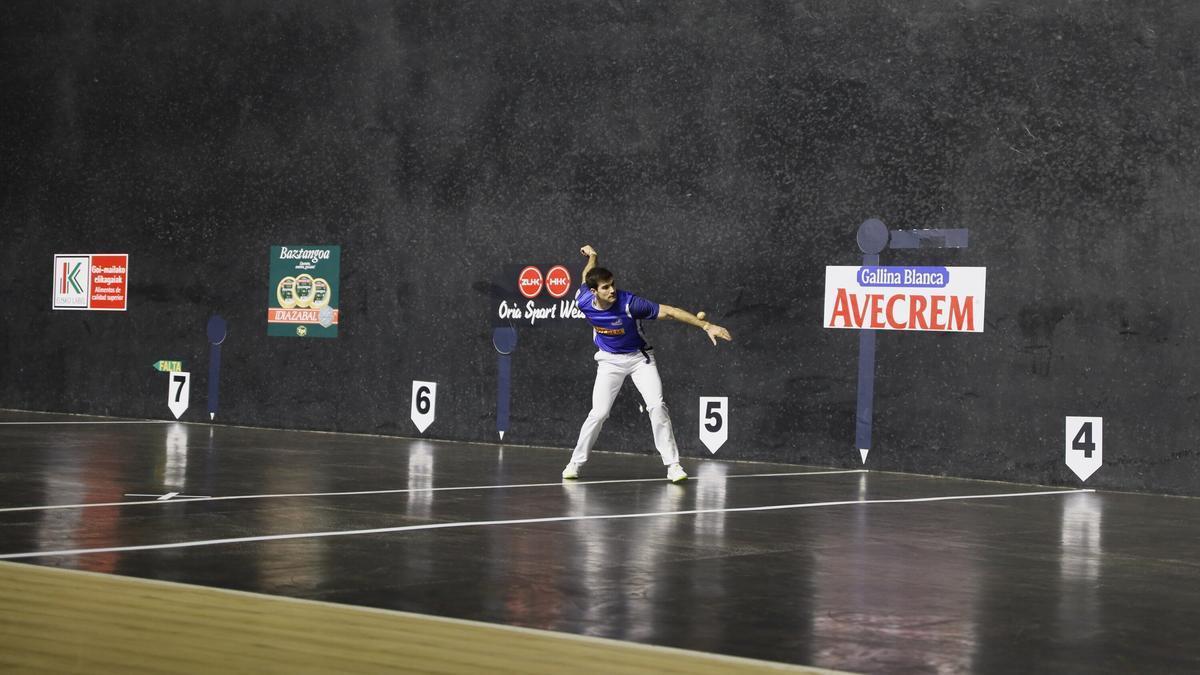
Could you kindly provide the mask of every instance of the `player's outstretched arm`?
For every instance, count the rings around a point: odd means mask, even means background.
[[[659,318],[678,321],[701,328],[713,344],[717,345],[717,337],[732,342],[732,337],[728,330],[722,327],[704,320],[688,311],[664,304],[659,304]]]
[[[588,258],[588,261],[584,269],[581,274],[581,281],[586,280],[587,273],[597,266],[598,255],[595,249],[590,245],[585,245],[580,248],[580,253]]]

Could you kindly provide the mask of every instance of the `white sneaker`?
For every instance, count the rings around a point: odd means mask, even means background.
[[[668,468],[667,479],[674,483],[678,483],[687,479],[688,475],[678,463],[674,463]]]
[[[577,479],[579,475],[579,464],[574,462],[569,462],[562,472],[562,479]]]

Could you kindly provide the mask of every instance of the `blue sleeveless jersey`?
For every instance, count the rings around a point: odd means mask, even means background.
[[[594,329],[594,343],[602,351],[619,354],[636,352],[647,347],[647,343],[641,333],[639,319],[656,319],[659,312],[659,305],[635,295],[630,292],[618,289],[615,302],[607,309],[602,310],[595,306],[595,296],[594,291],[583,284],[576,294],[576,303]]]

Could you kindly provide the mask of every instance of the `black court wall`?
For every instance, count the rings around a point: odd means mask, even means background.
[[[436,417],[425,436],[496,442],[498,356],[492,344],[493,285],[504,266],[560,262],[579,275],[581,243],[593,243],[622,286],[662,302],[710,313],[736,340],[714,350],[697,330],[661,321],[649,327],[683,453],[708,455],[697,439],[698,396],[729,396],[729,437],[718,456],[852,467],[861,463],[854,445],[858,332],[822,328],[825,266],[861,264],[854,233],[862,220],[878,216],[894,229],[968,228],[969,249],[883,252],[884,263],[987,267],[986,327],[983,333],[879,332],[873,444],[867,468],[1054,484],[1080,483],[1064,463],[1065,415],[1104,417],[1104,464],[1087,486],[1200,495],[1197,275],[1200,197],[1200,8],[1193,2],[629,2],[7,2],[0,10],[3,91],[0,232],[5,301],[0,306],[0,406],[166,419],[167,376],[150,368],[159,359],[179,359],[193,376],[186,420],[205,421],[209,350],[204,327],[212,313],[226,317],[217,423],[416,436],[409,414],[412,380],[438,382]],[[563,322],[517,330],[507,442],[569,447],[588,409],[594,366],[587,327]],[[339,335],[332,339],[267,337],[269,247],[296,244],[341,246]],[[55,253],[129,253],[128,310],[121,312],[51,310]],[[604,429],[598,449],[654,452],[648,424],[629,385]]]

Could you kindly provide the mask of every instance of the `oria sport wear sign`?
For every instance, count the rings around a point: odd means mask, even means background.
[[[339,290],[340,246],[302,245],[271,246],[270,261],[268,325],[267,334],[273,336],[336,338],[338,333],[339,317]]]
[[[492,285],[492,320],[494,326],[532,326],[560,323],[565,319],[582,319],[583,315],[575,304],[575,294],[578,288],[570,268],[561,264],[518,264],[502,266]]]
[[[827,266],[824,305],[824,328],[875,329],[909,331],[984,332],[986,267]]]

